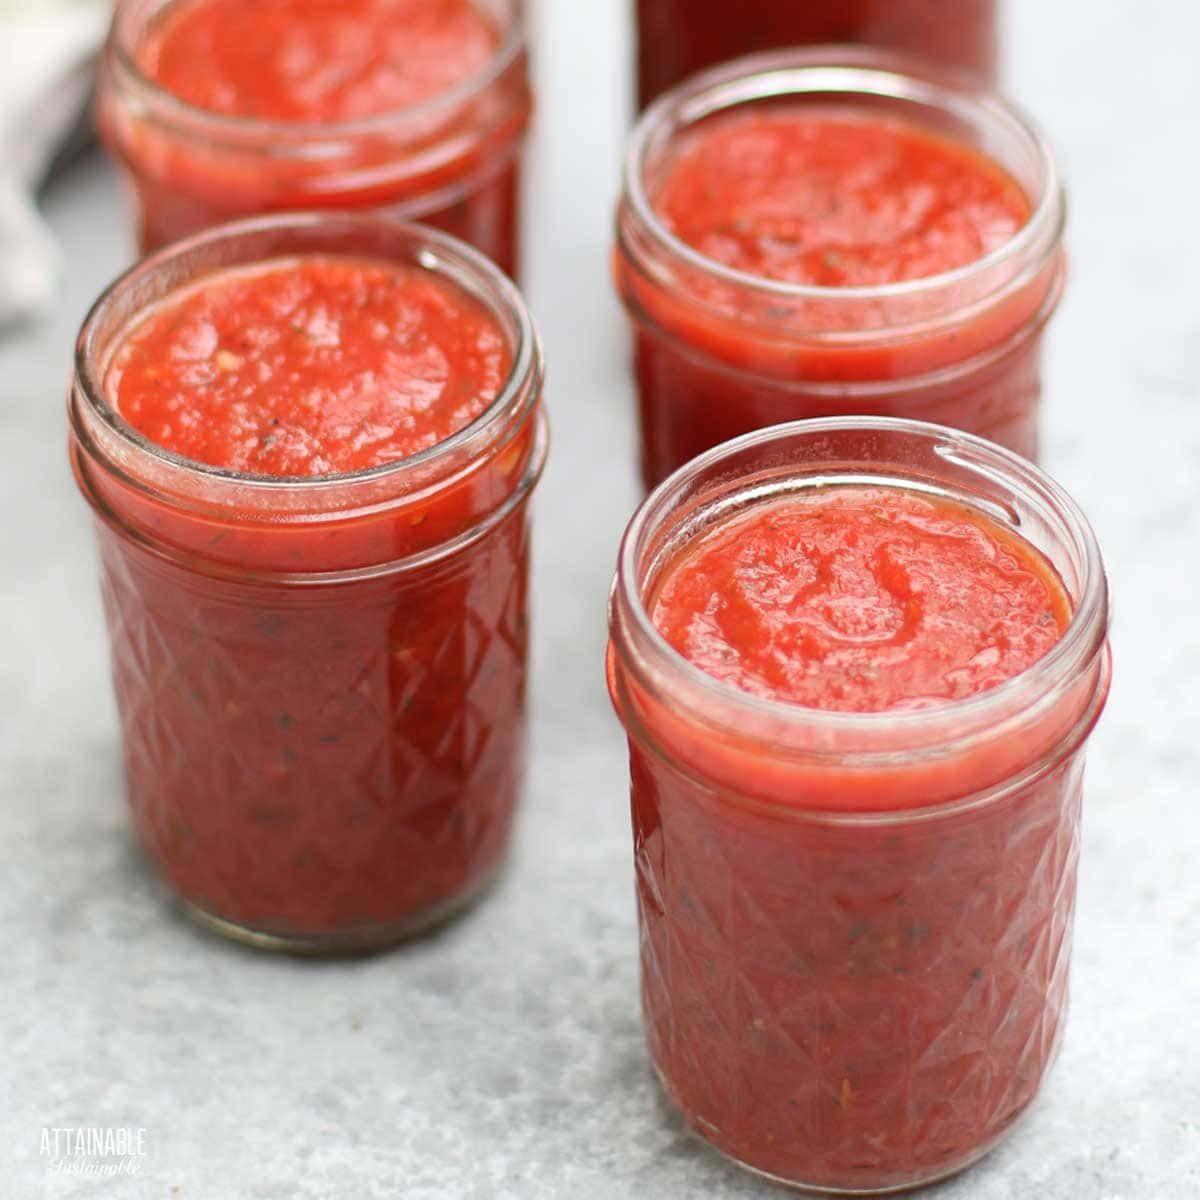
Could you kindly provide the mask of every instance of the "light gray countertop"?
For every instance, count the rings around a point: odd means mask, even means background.
[[[360,1200],[401,1195],[412,1200],[676,1200],[773,1194],[693,1141],[659,1097],[641,1043],[624,744],[602,685],[605,601],[618,535],[635,502],[630,389],[622,318],[608,284],[607,249],[625,113],[627,43],[618,0],[541,0],[535,19],[540,118],[529,174],[527,290],[546,339],[554,447],[538,502],[532,770],[510,869],[485,905],[441,934],[364,962],[305,963],[241,950],[197,930],[165,902],[134,846],[123,804],[116,731],[88,517],[66,470],[63,396],[74,333],[87,304],[128,259],[128,224],[111,170],[95,156],[54,186],[46,202],[70,264],[56,312],[43,324],[0,340],[0,444],[6,459],[0,548],[0,926],[6,946],[0,980],[0,1197],[151,1197],[157,1200]],[[1088,509],[1107,553],[1115,601],[1115,687],[1090,755],[1070,1026],[1062,1055],[1030,1120],[985,1163],[937,1192],[948,1200],[1173,1200],[1200,1196],[1200,195],[1200,14],[1177,0],[1076,4],[1010,0],[1010,87],[1050,130],[1066,161],[1072,199],[1070,292],[1050,335],[1044,462]],[[135,1126],[148,1130],[138,1175],[109,1181],[59,1176],[39,1145],[43,1126]]]

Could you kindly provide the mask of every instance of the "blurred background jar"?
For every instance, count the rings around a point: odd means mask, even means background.
[[[639,109],[693,73],[729,59],[756,52],[794,46],[832,43],[877,45],[921,55],[941,64],[970,70],[989,82],[995,79],[998,66],[997,0],[745,0],[737,5],[708,0],[637,0],[637,61]]]
[[[470,242],[512,275],[517,271],[521,155],[532,108],[520,0],[444,0],[423,10],[411,0],[354,0],[338,6],[305,6],[293,0],[120,0],[102,58],[98,97],[100,133],[126,174],[135,205],[139,245],[143,253],[205,227],[243,216],[299,209],[381,209],[397,219],[420,220]]]

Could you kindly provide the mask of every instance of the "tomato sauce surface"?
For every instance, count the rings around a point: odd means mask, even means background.
[[[252,0],[187,0],[170,6],[138,47],[138,64],[146,75],[180,99],[211,112],[243,118],[315,123],[359,120],[402,109],[445,92],[482,70],[499,47],[500,33],[471,0]]]
[[[1029,202],[1018,185],[996,163],[966,146],[901,122],[785,109],[728,116],[696,131],[677,152],[654,199],[655,209],[678,237],[709,258],[748,274],[794,284],[822,287],[873,287],[929,277],[973,262],[1008,242],[1029,218]]]
[[[1050,649],[1069,622],[1068,602],[1054,573],[1037,552],[990,519],[947,500],[894,488],[830,487],[761,504],[699,536],[667,571],[652,605],[652,619],[669,643],[706,673],[758,696],[819,709],[866,712],[927,707],[977,694],[1025,670]]]
[[[159,307],[128,335],[109,370],[108,390],[122,416],[151,440],[187,458],[236,471],[285,476],[324,475],[368,468],[407,458],[444,440],[475,420],[498,395],[511,365],[502,332],[480,302],[442,278],[420,269],[316,256],[218,276]]]

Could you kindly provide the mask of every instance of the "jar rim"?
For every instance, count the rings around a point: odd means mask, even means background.
[[[427,473],[432,466],[461,457],[472,458],[501,429],[520,419],[537,404],[543,367],[541,347],[528,307],[512,279],[478,250],[450,235],[420,224],[397,221],[376,214],[301,212],[255,217],[210,228],[168,246],[134,264],[107,287],[85,316],[75,347],[75,384],[90,410],[106,430],[131,449],[170,469],[175,477],[191,482],[234,486],[265,496],[287,492],[316,496],[324,491]],[[470,423],[436,444],[408,457],[359,470],[311,476],[279,475],[237,471],[190,459],[153,441],[130,424],[106,399],[105,378],[115,344],[104,353],[98,345],[107,317],[126,295],[184,261],[215,247],[250,242],[262,235],[339,238],[377,233],[412,246],[412,265],[441,275],[471,294],[514,329],[511,370],[493,401]],[[223,268],[233,269],[310,254],[336,254],[338,250],[292,249]],[[181,289],[223,269],[219,266],[177,285]]]
[[[1051,248],[1059,242],[1065,222],[1065,202],[1059,168],[1050,143],[1040,126],[1015,103],[986,89],[966,73],[933,65],[901,52],[853,45],[824,45],[748,55],[698,73],[657,98],[638,119],[627,145],[623,174],[623,198],[649,240],[688,267],[717,281],[780,299],[826,303],[899,300],[937,293],[1021,259],[1049,236]],[[1042,189],[1026,222],[1010,239],[976,260],[950,270],[910,280],[871,286],[819,286],[779,280],[731,267],[696,250],[667,227],[650,200],[645,184],[645,164],[655,135],[674,117],[680,129],[744,104],[812,93],[880,98],[912,102],[1006,128],[1022,136],[1034,151],[1042,177]]]
[[[1108,634],[1108,586],[1102,556],[1094,531],[1080,507],[1056,481],[1026,458],[982,438],[944,426],[899,418],[836,417],[796,421],[764,428],[723,443],[692,460],[661,483],[640,505],[623,535],[610,608],[614,629],[621,618],[628,618],[639,652],[648,660],[650,672],[658,678],[675,680],[733,710],[769,720],[775,727],[833,734],[905,734],[951,722],[981,728],[1013,710],[1013,700],[1030,690],[1040,697],[1101,651]],[[1049,651],[1023,671],[982,692],[919,709],[851,712],[815,708],[753,694],[706,673],[671,645],[655,625],[646,606],[641,567],[642,552],[672,503],[700,476],[741,453],[802,434],[817,435],[840,433],[886,434],[922,438],[934,445],[940,458],[970,466],[985,477],[1000,478],[1026,488],[1060,513],[1081,565],[1078,593],[1067,629]],[[870,479],[901,487],[907,485],[902,473],[891,469]]]
[[[144,101],[177,120],[188,122],[209,133],[236,138],[272,139],[282,137],[300,143],[320,143],[384,133],[399,119],[420,119],[458,109],[499,81],[523,55],[526,43],[525,16],[520,0],[509,0],[509,18],[504,24],[501,40],[485,66],[448,89],[404,107],[357,118],[332,121],[294,121],[243,116],[217,112],[184,100],[149,76],[137,62],[135,50],[138,36],[149,20],[135,21],[130,12],[137,0],[118,0],[102,55],[135,87]],[[174,0],[163,0],[156,13]]]

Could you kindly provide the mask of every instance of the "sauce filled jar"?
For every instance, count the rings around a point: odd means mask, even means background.
[[[690,75],[738,56],[797,46],[823,44],[869,44],[922,56],[941,64],[973,72],[986,81],[996,78],[998,53],[998,6],[995,0],[803,0],[752,0],[735,5],[699,0],[637,0],[637,62],[639,107],[643,107]]]
[[[507,278],[477,252],[440,232],[375,218],[303,214],[253,220],[200,234],[142,262],[107,290],[83,324],[69,400],[71,461],[78,485],[94,511],[129,801],[144,850],[194,916],[231,937],[267,947],[314,952],[371,949],[423,929],[480,895],[503,861],[523,780],[527,654],[528,503],[546,457],[540,344],[523,301]]]
[[[290,210],[375,208],[399,219],[429,223],[473,244],[512,275],[517,271],[521,155],[531,109],[524,32],[518,0],[340,0],[338,4],[279,0],[120,0],[101,61],[98,95],[99,131],[124,172],[135,202],[139,243],[143,254],[209,226],[242,217]]]
[[[707,453],[671,477],[643,503],[625,535],[611,604],[608,679],[615,707],[628,734],[645,1030],[650,1056],[668,1094],[699,1135],[741,1165],[786,1184],[852,1194],[908,1189],[954,1173],[983,1156],[1031,1105],[1062,1038],[1075,901],[1085,743],[1106,701],[1110,676],[1105,572],[1093,534],[1074,502],[1028,461],[972,436],[916,422],[844,418],[795,423],[747,435]]]
[[[1044,137],[1008,103],[966,81],[898,56],[870,50],[822,48],[751,57],[697,76],[650,107],[631,136],[617,221],[616,281],[633,325],[644,481],[651,487],[697,453],[753,429],[797,419],[862,414],[925,420],[984,436],[1031,458],[1037,456],[1042,334],[1063,292],[1065,203],[1057,166]]]

